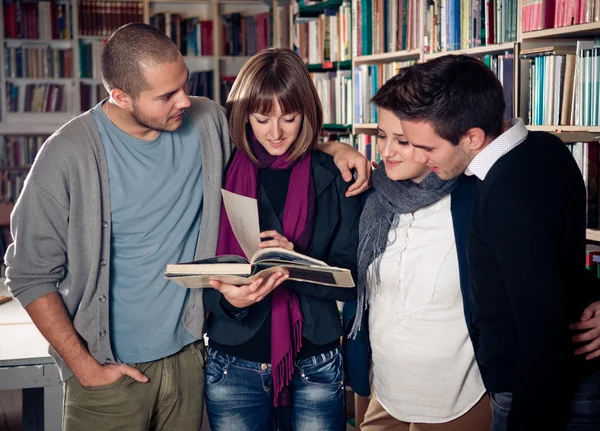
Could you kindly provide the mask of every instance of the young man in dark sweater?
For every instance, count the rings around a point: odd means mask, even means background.
[[[585,357],[573,355],[573,342],[589,341],[597,335],[593,330],[573,335],[568,324],[579,319],[585,307],[600,297],[598,282],[584,267],[586,193],[581,173],[565,145],[556,136],[541,132],[528,132],[521,119],[504,122],[505,101],[502,86],[490,69],[477,59],[465,56],[446,56],[425,63],[402,69],[396,78],[398,104],[396,114],[400,117],[404,135],[414,148],[414,160],[426,164],[442,179],[450,179],[464,173],[478,177],[478,188],[473,206],[467,240],[467,249],[470,271],[470,303],[472,310],[472,336],[479,365],[492,401],[494,431],[517,430],[600,430],[600,361],[585,361]],[[597,355],[588,353],[596,348],[594,342],[577,350],[576,354],[587,353],[587,360]],[[587,309],[584,321],[598,311],[599,303],[594,303]],[[577,329],[592,328],[590,324],[580,323],[572,326]]]

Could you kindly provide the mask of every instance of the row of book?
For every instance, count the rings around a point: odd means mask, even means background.
[[[156,13],[150,19],[150,24],[166,34],[176,44],[183,56],[209,56],[213,55],[213,22],[210,20],[201,20],[195,17],[191,18],[183,18],[181,15],[172,13]]]
[[[514,70],[515,66],[514,55],[512,52],[508,51],[503,54],[489,55],[484,55],[481,59],[495,74],[503,86],[504,95],[504,99],[506,107],[504,116],[505,120],[512,120],[516,115],[514,104]]]
[[[47,136],[36,136],[28,135],[26,136],[8,136],[4,137],[3,145],[0,145],[0,169],[11,168],[29,168],[32,164]]]
[[[85,0],[78,3],[78,12],[79,34],[86,36],[108,36],[121,26],[133,22],[143,22],[143,2],[135,1],[107,1]]]
[[[80,77],[82,78],[101,79],[101,56],[104,44],[104,41],[94,40],[79,40],[79,69]]]
[[[270,46],[273,36],[272,31],[271,14],[267,12],[251,16],[243,16],[239,13],[235,13],[227,14],[222,16],[223,26],[223,49],[222,54],[226,56],[251,56],[264,49]]]
[[[214,72],[211,70],[207,71],[195,71],[191,73],[188,82],[188,94],[194,96],[201,96],[213,99],[214,95],[213,94],[213,80]]]
[[[600,227],[599,206],[599,199],[600,197],[598,188],[600,179],[599,171],[600,155],[598,140],[594,142],[579,142],[567,145],[571,151],[576,162],[582,174],[587,193],[587,227],[591,229],[596,229]]]
[[[346,71],[328,72],[312,73],[312,78],[320,98],[323,111],[323,123],[328,124],[349,125],[352,121],[352,78],[351,71]]]
[[[316,17],[298,17],[295,22],[295,45],[298,55],[308,64],[314,64],[328,62],[334,62],[351,60],[352,56],[351,29],[351,8],[350,3],[344,3],[337,8],[325,9],[323,14]]]
[[[416,49],[419,45],[421,25],[421,12],[419,0],[352,0],[352,40],[356,42],[354,48],[353,55],[358,56]]]
[[[600,126],[600,38],[595,40],[577,41],[575,45],[541,47],[536,49],[522,50],[521,55],[521,72],[527,81],[523,84],[528,86],[525,92],[527,97],[522,107],[522,112],[527,112],[527,118],[530,125],[557,125]]]
[[[11,171],[9,170],[2,173],[0,177],[0,203],[14,203],[20,194],[23,187],[27,172],[28,171]]]
[[[71,48],[59,48],[51,46],[37,47],[13,46],[8,46],[4,48],[5,62],[5,70],[7,78],[71,78],[73,75],[73,54]]]
[[[526,32],[538,30],[600,21],[600,0],[524,0],[522,7],[522,16],[521,21],[522,31]]]
[[[514,41],[517,40],[518,0],[428,0],[425,10],[425,27],[424,48],[426,53],[431,53],[471,48]]]
[[[415,61],[406,61],[404,62],[394,62],[385,64],[365,65],[361,65],[354,68],[353,76],[354,94],[354,123],[362,124],[369,123],[375,123],[378,121],[377,110],[371,103],[371,99],[382,85],[388,80],[398,73],[399,68],[407,67],[415,63]]]
[[[71,3],[67,0],[34,1],[12,0],[3,0],[3,24],[5,38],[22,39],[70,39],[72,35]]]
[[[57,112],[67,112],[67,101],[65,85],[50,83],[44,83],[28,84],[22,87],[6,82],[7,94],[7,102],[8,112],[48,113]]]
[[[103,84],[92,84],[81,82],[80,85],[80,103],[81,111],[84,112],[92,108],[101,101],[108,97],[108,93],[105,88]]]

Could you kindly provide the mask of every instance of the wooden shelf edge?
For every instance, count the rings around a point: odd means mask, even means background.
[[[370,54],[372,55],[359,56],[355,58],[355,64],[369,64],[380,63],[413,59],[419,57],[421,53],[421,49],[413,49],[415,50],[390,52],[379,54]]]
[[[587,240],[596,241],[600,242],[600,230],[598,229],[586,229],[586,238]]]
[[[533,131],[546,131],[554,133],[573,132],[581,132],[596,133],[600,134],[600,126],[590,126],[556,125],[526,125],[527,129]]]
[[[377,130],[377,124],[375,123],[363,123],[361,124],[353,124],[353,132],[354,134],[364,132],[372,132]]]
[[[471,48],[452,51],[446,51],[442,52],[432,53],[425,54],[425,60],[429,60],[446,55],[452,54],[453,55],[461,54],[468,55],[483,55],[501,52],[514,49],[517,42],[505,42],[507,43],[489,45]]]
[[[562,141],[566,143],[595,141],[600,140],[600,127],[596,126],[535,126],[527,125],[528,130],[533,131],[545,131],[556,135],[560,137]]]
[[[19,123],[15,122],[9,123],[0,123],[0,135],[51,135],[66,123],[69,120],[58,123],[38,123],[34,122],[26,123]]]
[[[575,37],[583,33],[596,32],[600,33],[600,22],[594,22],[590,23],[580,24],[574,25],[533,31],[522,33],[522,40],[526,40],[542,38],[547,38],[559,36],[573,36]]]

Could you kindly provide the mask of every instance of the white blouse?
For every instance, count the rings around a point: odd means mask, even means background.
[[[398,227],[389,231],[388,245],[381,259],[381,284],[376,287],[371,264],[368,280],[370,291],[369,332],[373,355],[374,389],[378,399],[385,410],[398,420],[419,423],[441,423],[450,421],[464,414],[478,402],[485,390],[475,359],[465,320],[449,195],[439,201],[412,214],[400,214]]]

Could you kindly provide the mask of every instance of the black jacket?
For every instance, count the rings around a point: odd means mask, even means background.
[[[470,301],[472,316],[471,336],[476,346],[476,353],[487,388],[493,392],[512,392],[513,397],[508,430],[544,429],[551,430],[557,427],[568,408],[571,390],[576,379],[598,365],[596,361],[586,361],[573,355],[574,346],[571,342],[570,323],[579,320],[582,310],[598,297],[597,280],[590,282],[590,273],[584,268],[586,209],[586,193],[581,173],[567,148],[558,138],[544,132],[530,132],[526,140],[499,159],[489,171],[484,181],[478,181],[467,240],[467,253],[470,269]]]
[[[334,163],[332,157],[316,150],[311,157],[311,170],[316,191],[315,214],[312,238],[307,255],[324,261],[333,266],[351,269],[352,277],[356,280],[358,236],[358,226],[361,210],[361,201],[359,197],[345,198],[349,184],[344,181]],[[344,334],[336,301],[348,301],[356,298],[356,288],[346,289],[293,281],[287,281],[286,285],[297,294],[304,319],[302,336],[318,346],[330,343]],[[209,338],[220,344],[233,346],[248,342],[257,332],[271,313],[271,295],[238,313],[233,314],[223,306],[222,295],[215,289],[204,289],[204,304],[209,313],[207,324]],[[280,219],[276,213],[265,192],[259,191],[259,207],[261,231],[272,229],[283,232]]]

